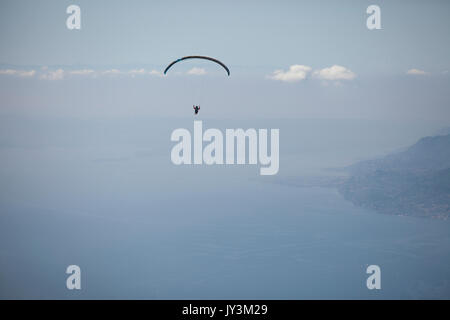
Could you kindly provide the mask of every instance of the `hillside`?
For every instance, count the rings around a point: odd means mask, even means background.
[[[351,177],[338,187],[345,198],[360,206],[372,209],[378,212],[388,214],[448,219],[450,215],[450,135],[423,138],[403,152],[390,155],[380,159],[360,162],[348,168]]]

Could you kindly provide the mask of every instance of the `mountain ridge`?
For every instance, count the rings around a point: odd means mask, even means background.
[[[348,200],[359,206],[372,209],[378,212],[387,214],[446,219],[450,218],[450,134],[446,135],[426,137],[422,138],[404,151],[392,154],[379,159],[362,161],[348,167],[349,178],[338,187],[339,192]]]

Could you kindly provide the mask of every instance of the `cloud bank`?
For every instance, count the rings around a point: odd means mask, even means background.
[[[405,73],[408,75],[428,75],[429,73],[425,71],[413,68],[414,69],[410,69]]]
[[[47,80],[55,81],[56,80],[61,80],[65,77],[64,76],[65,73],[63,69],[58,69],[54,71],[49,71],[45,73],[40,76],[40,79]]]
[[[193,68],[188,71],[187,72],[188,75],[205,75],[206,73],[205,69],[196,67]]]
[[[138,75],[142,76],[146,75],[155,76],[163,76],[163,72],[156,70],[152,70],[148,71],[142,68],[140,69],[134,69],[127,71],[123,71],[114,68],[105,70],[82,69],[74,70],[70,69],[66,70],[59,68],[55,70],[50,69],[46,66],[42,66],[39,71],[33,70],[28,71],[9,68],[7,69],[0,69],[0,75],[21,77],[28,78],[34,77],[36,74],[40,80],[62,80],[69,76],[91,76],[96,78],[100,76],[112,76],[121,75],[134,77]],[[202,69],[198,68],[194,68],[187,73],[189,74],[202,75],[207,73]]]
[[[8,75],[22,77],[28,78],[33,77],[36,73],[36,71],[34,70],[26,71],[22,70],[8,69],[3,69],[1,70],[0,71],[0,75]]]
[[[84,76],[89,75],[94,75],[95,73],[95,71],[90,69],[84,69],[80,70],[76,70],[70,71],[70,74],[73,75],[80,75]]]
[[[304,65],[300,65],[296,64],[289,67],[290,68],[286,71],[280,69],[275,71],[267,77],[270,79],[279,81],[288,82],[295,82],[304,80],[308,77],[311,72],[312,68],[308,66]],[[353,80],[356,76],[356,74],[350,70],[342,66],[337,65],[333,65],[333,66],[326,68],[315,70],[312,74],[313,78],[328,81]]]
[[[355,78],[356,74],[350,70],[342,66],[336,65],[331,66],[331,67],[318,70],[316,70],[313,74],[314,77],[323,80],[335,81],[336,80],[351,80]]]
[[[311,71],[311,67],[303,65],[291,65],[287,71],[286,71],[279,69],[280,70],[275,70],[272,74],[268,76],[269,79],[286,82],[295,82],[300,81],[306,79],[307,75]]]

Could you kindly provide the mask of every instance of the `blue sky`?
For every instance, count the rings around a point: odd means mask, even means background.
[[[135,1],[20,1],[1,1],[0,22],[2,45],[0,53],[0,63],[16,65],[89,65],[93,66],[139,64],[162,66],[178,56],[196,53],[219,57],[232,66],[281,68],[294,64],[303,64],[318,68],[335,64],[344,65],[359,73],[401,73],[410,68],[426,69],[430,72],[441,72],[449,69],[450,46],[447,39],[450,22],[448,15],[450,4],[446,1],[376,1],[381,9],[383,30],[369,31],[366,27],[366,8],[374,1]],[[66,15],[65,10],[70,3],[80,5],[82,12],[82,31],[69,31],[65,26]]]
[[[449,119],[450,47],[447,39],[450,22],[447,15],[450,4],[446,1],[380,1],[382,30],[368,30],[366,26],[366,8],[372,1],[189,1],[2,1],[0,13],[0,81],[3,87],[2,114],[52,114],[78,116],[143,114],[169,116],[188,114],[186,106],[199,103],[210,104],[202,112],[205,117],[237,117],[235,112],[225,110],[231,105],[243,116],[281,117],[393,118],[410,118],[444,122]],[[224,81],[220,70],[211,64],[191,61],[174,68],[170,79],[163,79],[159,74],[167,64],[178,57],[193,54],[209,55],[220,59],[230,67],[232,76]],[[81,7],[81,30],[67,30],[66,25],[66,7],[74,3]],[[193,68],[203,68],[207,75],[200,77],[185,74]]]

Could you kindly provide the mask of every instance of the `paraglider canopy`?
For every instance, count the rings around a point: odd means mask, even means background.
[[[218,60],[210,57],[204,56],[185,56],[174,61],[169,64],[164,71],[164,76],[170,68],[175,64],[181,61],[189,59],[200,59],[209,60],[214,62],[222,66],[226,71],[228,75],[229,76],[230,76],[230,72],[228,68],[225,64]]]

